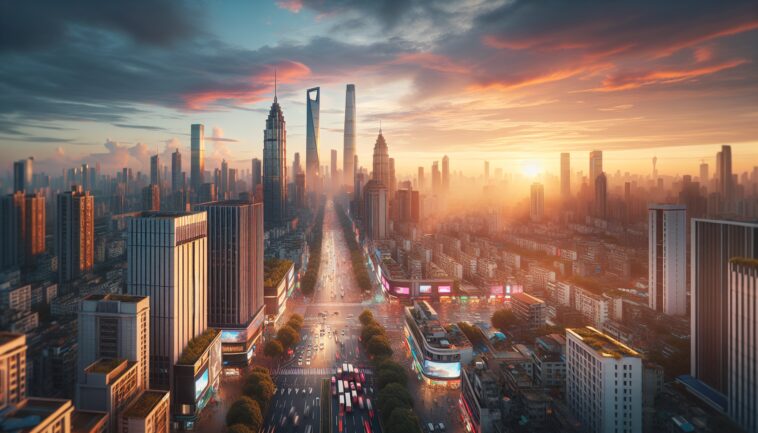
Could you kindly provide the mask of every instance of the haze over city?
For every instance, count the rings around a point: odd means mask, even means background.
[[[256,0],[0,1],[0,433],[758,433],[758,82],[758,5],[755,1],[425,0]]]

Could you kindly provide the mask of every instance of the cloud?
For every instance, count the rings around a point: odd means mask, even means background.
[[[303,2],[300,0],[277,0],[276,5],[281,8],[288,10],[292,12],[297,13],[303,8]]]
[[[214,143],[223,142],[238,142],[239,140],[224,137],[224,130],[220,127],[213,127],[212,131],[212,135],[208,137],[205,137],[206,140]]]
[[[608,112],[612,112],[628,110],[634,107],[634,105],[632,104],[620,104],[622,105],[611,106],[613,107],[608,107],[598,108],[599,111]]]
[[[114,123],[113,125],[121,128],[138,129],[150,131],[166,131],[166,128],[161,127],[157,126],[145,125],[130,124],[120,123]]]

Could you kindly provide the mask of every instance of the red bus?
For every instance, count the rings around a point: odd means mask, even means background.
[[[363,422],[365,433],[372,433],[370,426],[370,424],[367,419],[366,421],[365,418]]]

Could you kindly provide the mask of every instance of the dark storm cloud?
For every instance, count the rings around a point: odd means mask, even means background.
[[[59,44],[65,41],[71,31],[78,27],[88,27],[111,31],[124,35],[138,42],[157,45],[165,45],[192,35],[198,31],[194,20],[193,7],[186,2],[169,0],[140,0],[118,1],[86,0],[43,0],[27,1],[1,0],[0,5],[0,51],[39,49]]]

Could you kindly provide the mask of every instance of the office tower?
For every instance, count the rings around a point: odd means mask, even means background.
[[[731,146],[727,145],[723,145],[720,154],[720,176],[719,180],[720,184],[720,189],[723,205],[723,211],[729,213],[734,211],[734,184],[732,170],[732,159]]]
[[[221,200],[229,199],[229,193],[228,164],[224,158],[221,164],[219,180],[218,187],[218,194]]]
[[[389,175],[388,196],[390,201],[394,200],[394,196],[397,188],[397,184],[395,172],[395,158],[388,158],[389,166]]]
[[[442,188],[445,193],[449,192],[450,183],[449,162],[449,158],[446,154],[442,159]]]
[[[24,216],[22,233],[23,237],[24,259],[24,263],[28,265],[32,264],[36,256],[45,252],[46,224],[46,214],[45,197],[42,191],[34,194],[26,194],[24,197]]]
[[[531,221],[538,222],[542,220],[544,216],[544,188],[542,184],[538,183],[533,183],[531,186],[530,215]]]
[[[264,221],[267,227],[276,225],[286,220],[287,183],[286,134],[286,124],[276,94],[266,121],[266,127],[264,131],[263,172],[263,179]],[[311,109],[309,104],[308,109],[309,114]]]
[[[198,194],[198,202],[203,203],[217,201],[217,194],[216,185],[212,183],[203,183],[200,187]]]
[[[603,162],[602,151],[596,150],[590,152],[589,163],[589,185],[593,188],[596,184],[596,180],[599,175],[603,172]]]
[[[363,220],[364,214],[365,200],[363,188],[368,181],[367,173],[363,170],[357,169],[355,175],[354,182],[352,206],[353,206],[353,211],[357,219]]]
[[[384,138],[380,129],[373,151],[373,166],[372,179],[378,181],[388,189],[390,188],[390,171],[388,150],[388,146]]]
[[[144,392],[131,403],[121,415],[121,428],[118,433],[170,433],[170,393],[166,391],[149,390]]]
[[[237,197],[237,192],[238,170],[231,168],[228,171],[228,194],[230,199],[233,199]]]
[[[44,193],[26,194],[20,190],[0,198],[0,269],[4,269],[33,264],[35,257],[40,254],[45,252],[46,218],[45,198]]]
[[[81,167],[80,177],[81,181],[81,184],[84,191],[91,191],[90,176],[89,170],[90,171],[88,164],[84,163]]]
[[[258,186],[258,185],[262,185],[262,169],[261,160],[253,157],[252,164],[252,182],[251,180],[252,187],[252,191],[255,192]]]
[[[758,258],[758,223],[752,223],[722,220],[691,219],[691,238],[690,282],[691,288],[691,375],[723,396],[729,396],[728,381],[729,351],[728,343],[729,315],[728,295],[729,291],[729,260],[734,257]]]
[[[144,389],[138,385],[138,363],[124,359],[101,358],[85,367],[80,381],[77,388],[77,399],[76,406],[77,410],[104,412],[109,415],[108,426],[108,431],[117,432],[121,421],[121,415],[124,410]]]
[[[642,433],[642,359],[638,353],[625,345],[592,327],[566,329],[566,400],[572,413],[581,423],[584,431],[591,433],[621,432],[630,433]]]
[[[355,88],[355,84],[348,84],[346,88],[345,120],[344,129],[343,162],[343,184],[351,188],[355,172],[357,168],[354,164],[355,149],[356,143],[356,115]]]
[[[331,151],[331,170],[330,175],[332,184],[335,188],[340,186],[340,182],[338,178],[337,157],[337,150],[333,149]]]
[[[730,259],[729,272],[728,314],[729,321],[728,330],[728,352],[731,356],[729,360],[728,375],[728,414],[735,421],[747,432],[758,432],[758,391],[755,380],[755,368],[758,357],[758,344],[755,344],[758,333],[758,311],[756,304],[758,289],[758,259],[736,258]]]
[[[423,190],[425,186],[424,172],[424,168],[420,166],[419,168],[418,166],[418,177],[417,181],[418,183],[417,187],[419,191]]]
[[[320,87],[307,89],[307,94],[306,103],[307,107],[306,156],[306,180],[307,188],[312,191],[317,191],[320,183],[319,178],[320,163],[319,162],[319,154],[320,108]]]
[[[364,216],[366,235],[373,240],[382,240],[387,238],[387,229],[388,197],[387,188],[379,179],[372,179],[367,183],[363,189],[364,203]]]
[[[484,177],[485,183],[489,181],[489,161],[485,161],[484,164]]]
[[[419,223],[419,191],[413,191],[410,186],[397,190],[394,208],[394,219],[399,222],[414,223]]]
[[[34,158],[30,157],[26,159],[15,161],[13,164],[13,192],[22,191],[32,191],[33,167]]]
[[[174,366],[190,340],[204,332],[207,326],[207,217],[205,212],[145,212],[129,220],[127,234],[127,293],[136,296],[150,296],[149,376],[150,388],[167,389],[173,384]]]
[[[160,186],[160,162],[159,155],[157,154],[150,157],[150,185],[156,185]]]
[[[19,334],[7,332],[0,332],[0,411],[4,411],[9,406],[14,406],[23,401],[26,397],[26,336],[23,334]]]
[[[191,124],[191,174],[190,179],[192,188],[195,193],[200,189],[201,185],[205,183],[204,176],[205,171],[204,160],[205,153],[204,132],[204,125],[200,124]]]
[[[708,186],[709,176],[709,166],[706,162],[702,162],[699,167],[699,178],[700,184],[707,187]]]
[[[176,151],[172,153],[171,177],[172,181],[172,192],[176,192],[183,188],[184,188],[183,182],[182,163],[181,154],[177,148]]]
[[[437,160],[432,163],[432,190],[434,194],[438,194],[440,192],[441,182],[441,176]]]
[[[571,194],[571,182],[570,159],[570,153],[561,153],[560,167],[561,173],[561,196],[565,199],[569,198]]]
[[[230,200],[195,206],[195,211],[207,211],[208,239],[207,265],[208,271],[208,326],[221,329],[222,333],[223,357],[226,365],[247,365],[249,359],[247,354],[259,337],[264,318],[262,237],[263,233],[262,203],[254,203],[235,200]]]
[[[301,173],[302,169],[300,159],[300,154],[299,152],[295,152],[293,158],[292,176],[294,177]]]
[[[607,210],[607,179],[605,174],[602,171],[595,179],[594,183],[595,187],[595,215],[597,218],[604,219],[606,218]]]
[[[138,387],[145,390],[148,386],[149,372],[150,299],[148,297],[110,294],[105,295],[96,294],[85,297],[80,303],[78,317],[78,376],[80,384],[83,379],[85,368],[101,358],[125,359],[137,363]]]
[[[80,186],[73,186],[71,191],[59,193],[57,197],[56,232],[56,252],[58,260],[58,268],[59,282],[68,282],[76,278],[82,273],[92,269],[94,262],[94,197]]]
[[[655,311],[670,315],[683,315],[687,313],[686,242],[686,206],[680,205],[653,204],[648,207],[649,253],[649,307]]]
[[[160,189],[158,185],[154,184],[151,184],[143,188],[142,193],[142,209],[146,211],[156,211],[160,210]]]
[[[295,176],[294,187],[295,191],[294,198],[294,203],[297,208],[301,209],[305,207],[305,173],[300,173]]]

